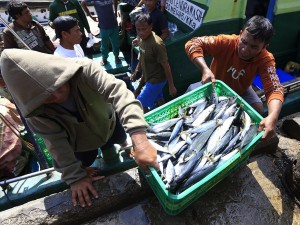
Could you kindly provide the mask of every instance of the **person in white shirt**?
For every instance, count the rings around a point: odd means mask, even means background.
[[[66,58],[82,58],[84,57],[84,53],[82,48],[81,48],[80,44],[82,37],[82,33],[81,33],[78,20],[76,18],[69,16],[58,16],[53,22],[53,26],[55,30],[56,35],[57,36],[55,37],[60,39],[60,43],[57,47],[53,55],[57,55]]]

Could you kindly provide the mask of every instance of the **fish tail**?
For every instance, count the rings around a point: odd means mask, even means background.
[[[165,187],[168,191],[170,189],[170,185],[171,184],[167,183],[166,182]]]
[[[240,159],[242,156],[241,148],[240,147],[238,148],[237,149],[240,154]]]

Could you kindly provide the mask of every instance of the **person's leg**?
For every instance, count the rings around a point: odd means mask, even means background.
[[[145,109],[146,109],[153,106],[156,101],[160,100],[161,96],[163,96],[162,91],[166,83],[166,81],[163,82],[158,84],[152,84],[148,82],[147,81],[145,85],[143,88],[137,98],[141,103],[144,108]]]
[[[92,46],[91,48],[87,48],[86,46],[89,39],[90,38],[86,37],[84,33],[82,35],[82,39],[80,43],[80,45],[82,48],[86,56],[91,59],[93,58],[93,54],[94,52]]]
[[[116,113],[116,123],[114,131],[112,135],[105,145],[104,145],[100,148],[103,150],[111,148],[114,144],[126,145],[126,140],[127,136],[125,131]]]
[[[263,104],[261,100],[255,92],[252,87],[253,86],[250,86],[243,95],[240,96],[260,114],[263,115]]]
[[[120,63],[122,61],[119,58],[119,54],[120,50],[119,49],[120,45],[119,34],[118,27],[117,27],[113,29],[112,28],[110,35],[110,39],[112,46],[113,53],[115,57],[115,61],[116,63]]]
[[[82,166],[85,167],[90,167],[88,166],[92,165],[96,158],[98,154],[98,149],[95,149],[97,150],[93,150],[84,152],[74,152],[75,156],[78,160],[82,162]]]
[[[109,52],[109,30],[105,29],[102,29],[100,32],[100,36],[102,40],[101,41],[101,48],[102,58],[102,62],[99,64],[104,65],[107,63],[107,60]]]

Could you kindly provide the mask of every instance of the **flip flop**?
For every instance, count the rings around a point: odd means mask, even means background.
[[[102,59],[102,61],[100,61],[100,65],[103,66],[104,66],[108,63],[107,59]]]
[[[122,63],[121,59],[116,59],[118,60],[115,60],[116,65],[117,64],[121,64]]]

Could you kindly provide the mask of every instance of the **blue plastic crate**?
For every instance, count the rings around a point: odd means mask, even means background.
[[[295,77],[288,73],[287,73],[281,69],[277,68],[276,71],[277,74],[281,83],[282,83],[295,79]],[[253,80],[253,85],[259,89],[263,89],[262,83],[259,75],[260,74],[256,75],[254,81]]]

